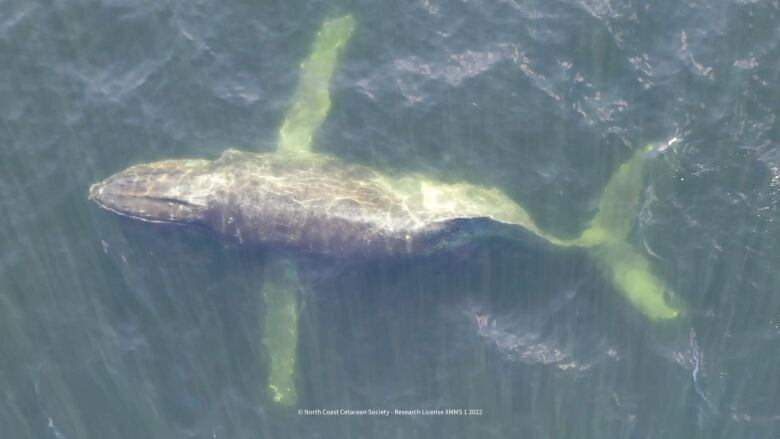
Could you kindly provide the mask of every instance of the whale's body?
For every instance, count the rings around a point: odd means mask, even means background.
[[[526,212],[498,189],[464,183],[445,183],[414,175],[387,175],[369,167],[319,155],[291,156],[272,153],[261,154],[229,150],[216,160],[171,160],[135,166],[92,186],[89,197],[100,206],[124,216],[151,222],[202,225],[241,243],[251,243],[318,254],[344,256],[362,255],[375,256],[428,253],[453,245],[474,234],[503,234],[524,229],[551,239],[538,229]]]
[[[461,182],[449,183],[414,174],[397,175],[313,152],[311,139],[331,108],[328,87],[339,53],[351,34],[355,23],[351,15],[326,21],[316,38],[310,55],[301,65],[297,90],[279,133],[279,147],[274,153],[255,153],[227,150],[216,160],[169,160],[133,166],[91,186],[89,197],[101,207],[121,215],[148,222],[200,225],[243,243],[252,243],[327,255],[390,255],[423,253],[451,247],[477,234],[533,235],[552,245],[584,247],[617,290],[623,293],[631,304],[651,319],[674,319],[682,312],[667,300],[671,295],[665,282],[653,274],[648,260],[628,242],[643,189],[641,171],[647,150],[638,149],[630,160],[620,166],[603,191],[597,214],[579,237],[573,239],[557,238],[540,229],[521,205],[496,188]],[[266,318],[262,340],[270,355],[268,386],[274,400],[286,405],[294,404],[297,397],[294,377],[297,339],[297,292],[300,288],[295,260],[281,253],[280,260],[267,266],[262,290],[266,305]]]

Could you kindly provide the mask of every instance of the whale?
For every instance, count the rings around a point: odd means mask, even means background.
[[[88,197],[100,208],[137,221],[204,228],[243,245],[263,246],[286,258],[274,267],[263,292],[269,309],[264,338],[271,357],[269,384],[275,400],[288,405],[296,401],[294,378],[297,332],[296,291],[300,290],[294,255],[309,254],[336,257],[390,257],[443,252],[484,236],[499,236],[517,240],[536,239],[551,246],[580,249],[590,256],[616,290],[624,295],[630,305],[652,321],[674,320],[682,314],[682,307],[668,284],[655,274],[649,259],[629,242],[644,188],[642,174],[644,163],[656,151],[652,146],[636,148],[631,158],[618,167],[602,192],[596,215],[575,238],[553,236],[534,222],[533,215],[500,188],[465,182],[442,181],[422,174],[385,171],[314,151],[312,138],[330,110],[329,83],[340,54],[356,25],[351,15],[326,21],[316,38],[311,54],[302,64],[297,88],[279,133],[279,147],[270,153],[227,149],[216,159],[182,158],[134,165],[90,186]]]

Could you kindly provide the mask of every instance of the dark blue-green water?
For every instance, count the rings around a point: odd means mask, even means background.
[[[0,438],[780,438],[780,87],[780,7],[776,1],[748,0],[630,2],[602,0],[348,1],[0,1]],[[131,165],[166,158],[216,158],[226,147],[271,151],[297,79],[298,67],[323,19],[351,12],[358,24],[333,77],[331,113],[315,139],[315,149],[370,166],[498,187],[523,204],[544,228],[560,236],[575,236],[594,214],[602,188],[619,165],[645,144],[680,139],[647,165],[644,199],[631,240],[685,303],[686,316],[673,322],[655,323],[631,308],[581,252],[553,248],[543,243],[488,240],[427,257],[340,262],[304,261],[297,375],[299,401],[293,408],[274,405],[267,390],[268,357],[261,342],[265,308],[260,293],[267,250],[241,247],[198,230],[136,224],[99,210],[86,199],[89,185]],[[298,416],[298,409],[438,409],[479,409],[482,416]]]

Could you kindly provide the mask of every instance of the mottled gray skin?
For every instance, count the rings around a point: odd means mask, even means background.
[[[641,192],[641,167],[645,154],[641,150],[618,170],[604,190],[598,214],[580,237],[568,240],[556,239],[538,228],[524,209],[498,189],[465,183],[447,183],[416,175],[388,175],[370,168],[311,153],[287,153],[257,154],[228,150],[217,160],[172,160],[131,167],[90,188],[90,198],[102,207],[122,215],[151,222],[203,225],[243,243],[255,243],[320,254],[345,256],[366,255],[376,256],[430,253],[470,240],[476,235],[501,235],[513,238],[534,235],[551,244],[562,246],[584,246],[633,305],[652,318],[666,319],[679,317],[681,310],[667,303],[667,285],[651,273],[649,261],[625,241],[633,222],[624,212],[635,211]]]
[[[404,178],[392,179],[370,168],[323,156],[271,154],[258,154],[228,150],[217,160],[173,160],[134,166],[92,186],[89,198],[102,207],[124,216],[150,222],[203,225],[242,243],[255,243],[320,254],[339,255],[392,255],[431,252],[465,235],[464,224],[481,216],[450,212],[451,208],[425,206],[419,181],[406,179],[409,190],[404,188]]]

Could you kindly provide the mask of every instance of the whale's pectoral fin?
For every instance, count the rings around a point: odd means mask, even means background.
[[[306,154],[311,152],[312,139],[314,132],[323,122],[330,108],[329,83],[337,62],[340,49],[345,45],[353,30],[355,23],[351,14],[340,18],[326,21],[317,35],[312,51],[308,58],[302,62],[297,88],[291,105],[285,117],[280,133],[279,152],[284,153]]]
[[[268,389],[274,401],[280,404],[288,406],[295,404],[297,400],[297,395],[295,383],[298,331],[298,299],[300,287],[296,262],[282,257],[271,261],[266,267],[262,289],[266,310],[264,330],[262,340],[269,356],[269,366]]]
[[[335,68],[339,52],[349,38],[354,27],[354,19],[348,15],[340,18],[326,21],[317,35],[311,54],[301,65],[300,76],[293,101],[287,113],[280,132],[279,152],[285,154],[310,154],[313,133],[322,123],[330,108],[329,82]],[[274,401],[284,405],[293,405],[297,400],[295,380],[298,333],[298,300],[300,289],[297,266],[293,260],[279,258],[270,262],[265,271],[265,278],[262,290],[266,306],[265,326],[262,341],[269,355],[269,370],[268,387]]]
[[[672,319],[682,314],[681,309],[669,303],[672,293],[664,281],[653,274],[648,259],[636,251],[628,242],[628,237],[635,223],[643,191],[643,166],[652,146],[637,151],[632,158],[621,166],[605,187],[599,205],[599,210],[589,226],[580,237],[567,243],[585,247],[594,257],[617,289],[621,291],[632,305],[644,314],[653,319]]]

